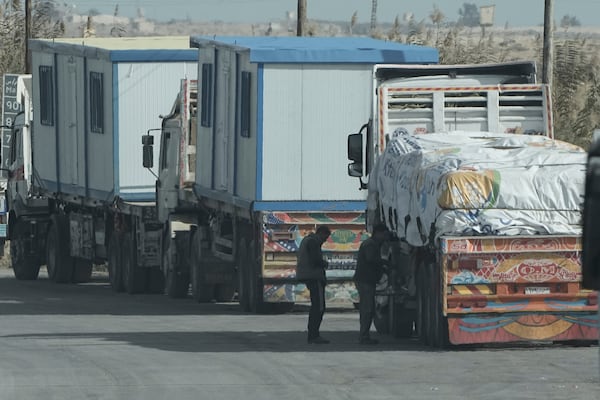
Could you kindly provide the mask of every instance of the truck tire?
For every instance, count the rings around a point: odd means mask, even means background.
[[[145,272],[147,273],[146,280],[146,292],[152,294],[164,294],[165,290],[165,276],[160,268],[156,267],[157,268],[147,268]]]
[[[415,318],[415,310],[406,308],[402,305],[397,305],[394,311],[394,317],[392,330],[391,332],[394,337],[399,338],[408,338],[412,337]]]
[[[90,281],[91,279],[93,268],[93,264],[91,260],[79,259],[79,258],[74,260],[73,265],[73,270],[72,283],[85,283]]]
[[[264,302],[263,297],[263,283],[258,270],[259,268],[256,258],[256,244],[254,240],[251,240],[248,245],[247,267],[248,275],[248,292],[250,304],[250,311],[259,314],[266,314],[273,313],[278,311],[277,306]]]
[[[430,344],[434,347],[439,348],[443,348],[447,347],[449,343],[448,336],[448,331],[447,318],[443,316],[442,305],[442,296],[441,298],[442,289],[440,281],[440,273],[432,267],[431,269],[432,273],[432,288],[434,288],[431,305],[431,323],[432,331]]]
[[[417,329],[419,337],[422,343],[426,345],[430,344],[431,331],[430,308],[430,301],[431,291],[429,285],[429,276],[426,265],[420,262],[419,266],[417,302]]]
[[[249,266],[247,240],[244,236],[239,240],[237,256],[237,262],[238,294],[238,301],[243,312],[251,312],[250,297],[250,290],[249,286],[250,280]]]
[[[233,285],[229,284],[218,284],[215,289],[215,298],[217,302],[232,302],[235,294],[235,290]]]
[[[167,236],[163,241],[162,268],[165,279],[165,293],[171,298],[185,298],[188,294],[190,281],[189,270],[189,264],[188,259],[185,255],[189,253],[183,244],[177,247],[177,238],[174,240]],[[172,246],[176,246],[178,265],[169,265],[173,262],[172,251],[171,253]]]
[[[212,301],[215,287],[206,282],[206,268],[205,261],[203,258],[202,240],[203,240],[201,229],[197,229],[193,234],[191,239],[190,258],[190,278],[192,290],[192,296],[194,300],[200,303],[206,303]]]
[[[122,256],[123,278],[125,290],[130,294],[134,294],[143,292],[146,286],[146,274],[144,270],[137,265],[137,253],[133,235],[133,232],[129,232],[124,235]]]
[[[389,305],[381,306],[377,304],[375,306],[375,312],[373,316],[373,321],[375,328],[378,333],[382,335],[386,335],[390,333],[389,309],[388,306]]]
[[[124,287],[122,275],[122,255],[121,236],[114,232],[111,236],[108,247],[108,266],[109,280],[113,291],[118,292],[124,292]]]
[[[14,227],[14,235],[10,242],[10,251],[11,263],[14,275],[17,280],[35,280],[39,277],[40,263],[38,258],[27,254],[27,244],[26,240],[27,230],[24,222],[18,221]]]
[[[72,279],[74,262],[69,250],[69,242],[68,221],[66,215],[53,214],[50,219],[50,226],[48,231],[46,243],[47,257],[47,269],[49,278],[56,283],[70,283]]]

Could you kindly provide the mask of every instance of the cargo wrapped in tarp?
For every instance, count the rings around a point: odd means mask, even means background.
[[[524,235],[547,234],[581,234],[581,204],[584,185],[586,153],[579,147],[542,136],[523,135],[482,132],[448,132],[418,135],[398,134],[388,143],[384,153],[377,162],[369,180],[370,191],[378,192],[381,216],[397,234],[416,246],[425,245],[433,236],[450,235]]]

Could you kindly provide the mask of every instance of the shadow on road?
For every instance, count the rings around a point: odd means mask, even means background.
[[[190,296],[182,299],[173,299],[161,294],[142,294],[130,295],[126,293],[114,293],[105,277],[95,277],[91,282],[83,284],[57,284],[49,280],[42,274],[37,281],[19,281],[5,273],[0,278],[0,315],[72,315],[161,316],[192,315],[249,315],[241,310],[238,302],[218,303],[196,303]],[[309,309],[304,305],[296,305],[292,313],[305,313]],[[352,309],[338,309],[337,311],[356,312]]]
[[[378,345],[361,345],[357,343],[357,331],[323,331],[323,336],[331,340],[331,343],[322,345],[310,344],[306,343],[306,333],[298,331],[268,331],[264,332],[234,331],[224,331],[222,332],[134,332],[112,333],[76,333],[5,335],[0,338],[15,338],[27,340],[46,341],[59,341],[61,346],[78,345],[76,346],[96,345],[100,342],[106,342],[120,343],[165,351],[193,353],[218,352],[283,352],[358,352],[401,351],[438,352],[439,350],[424,347],[415,339],[394,339],[390,337],[380,337],[381,341]]]

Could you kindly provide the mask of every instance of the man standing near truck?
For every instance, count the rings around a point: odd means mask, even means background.
[[[326,277],[325,270],[327,267],[327,263],[322,254],[321,247],[329,237],[331,232],[327,226],[323,225],[318,227],[315,233],[312,233],[303,238],[298,251],[296,277],[298,281],[305,283],[310,293],[311,305],[309,313],[308,326],[308,343],[321,344],[326,344],[330,341],[320,336],[320,327],[325,309],[325,293]]]
[[[372,236],[363,242],[360,247],[358,253],[357,266],[354,277],[360,300],[359,306],[360,322],[359,344],[377,344],[378,340],[370,338],[370,330],[375,310],[375,295],[376,285],[383,275],[386,262],[381,256],[381,247],[386,238],[387,228],[384,224],[378,224],[373,227]]]

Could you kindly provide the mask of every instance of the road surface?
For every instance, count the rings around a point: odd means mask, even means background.
[[[598,347],[539,346],[438,351],[421,346],[416,340],[396,340],[384,337],[379,345],[365,347],[357,344],[358,314],[352,310],[329,311],[325,316],[321,333],[333,342],[327,346],[306,344],[306,313],[303,309],[285,315],[255,316],[239,312],[235,304],[195,304],[191,299],[173,300],[160,295],[113,294],[103,274],[96,274],[93,283],[77,285],[56,285],[47,280],[45,271],[36,282],[15,281],[9,269],[0,269],[0,399],[61,399],[142,399],[146,400],[219,399],[269,400],[308,399],[440,399],[600,399]]]

